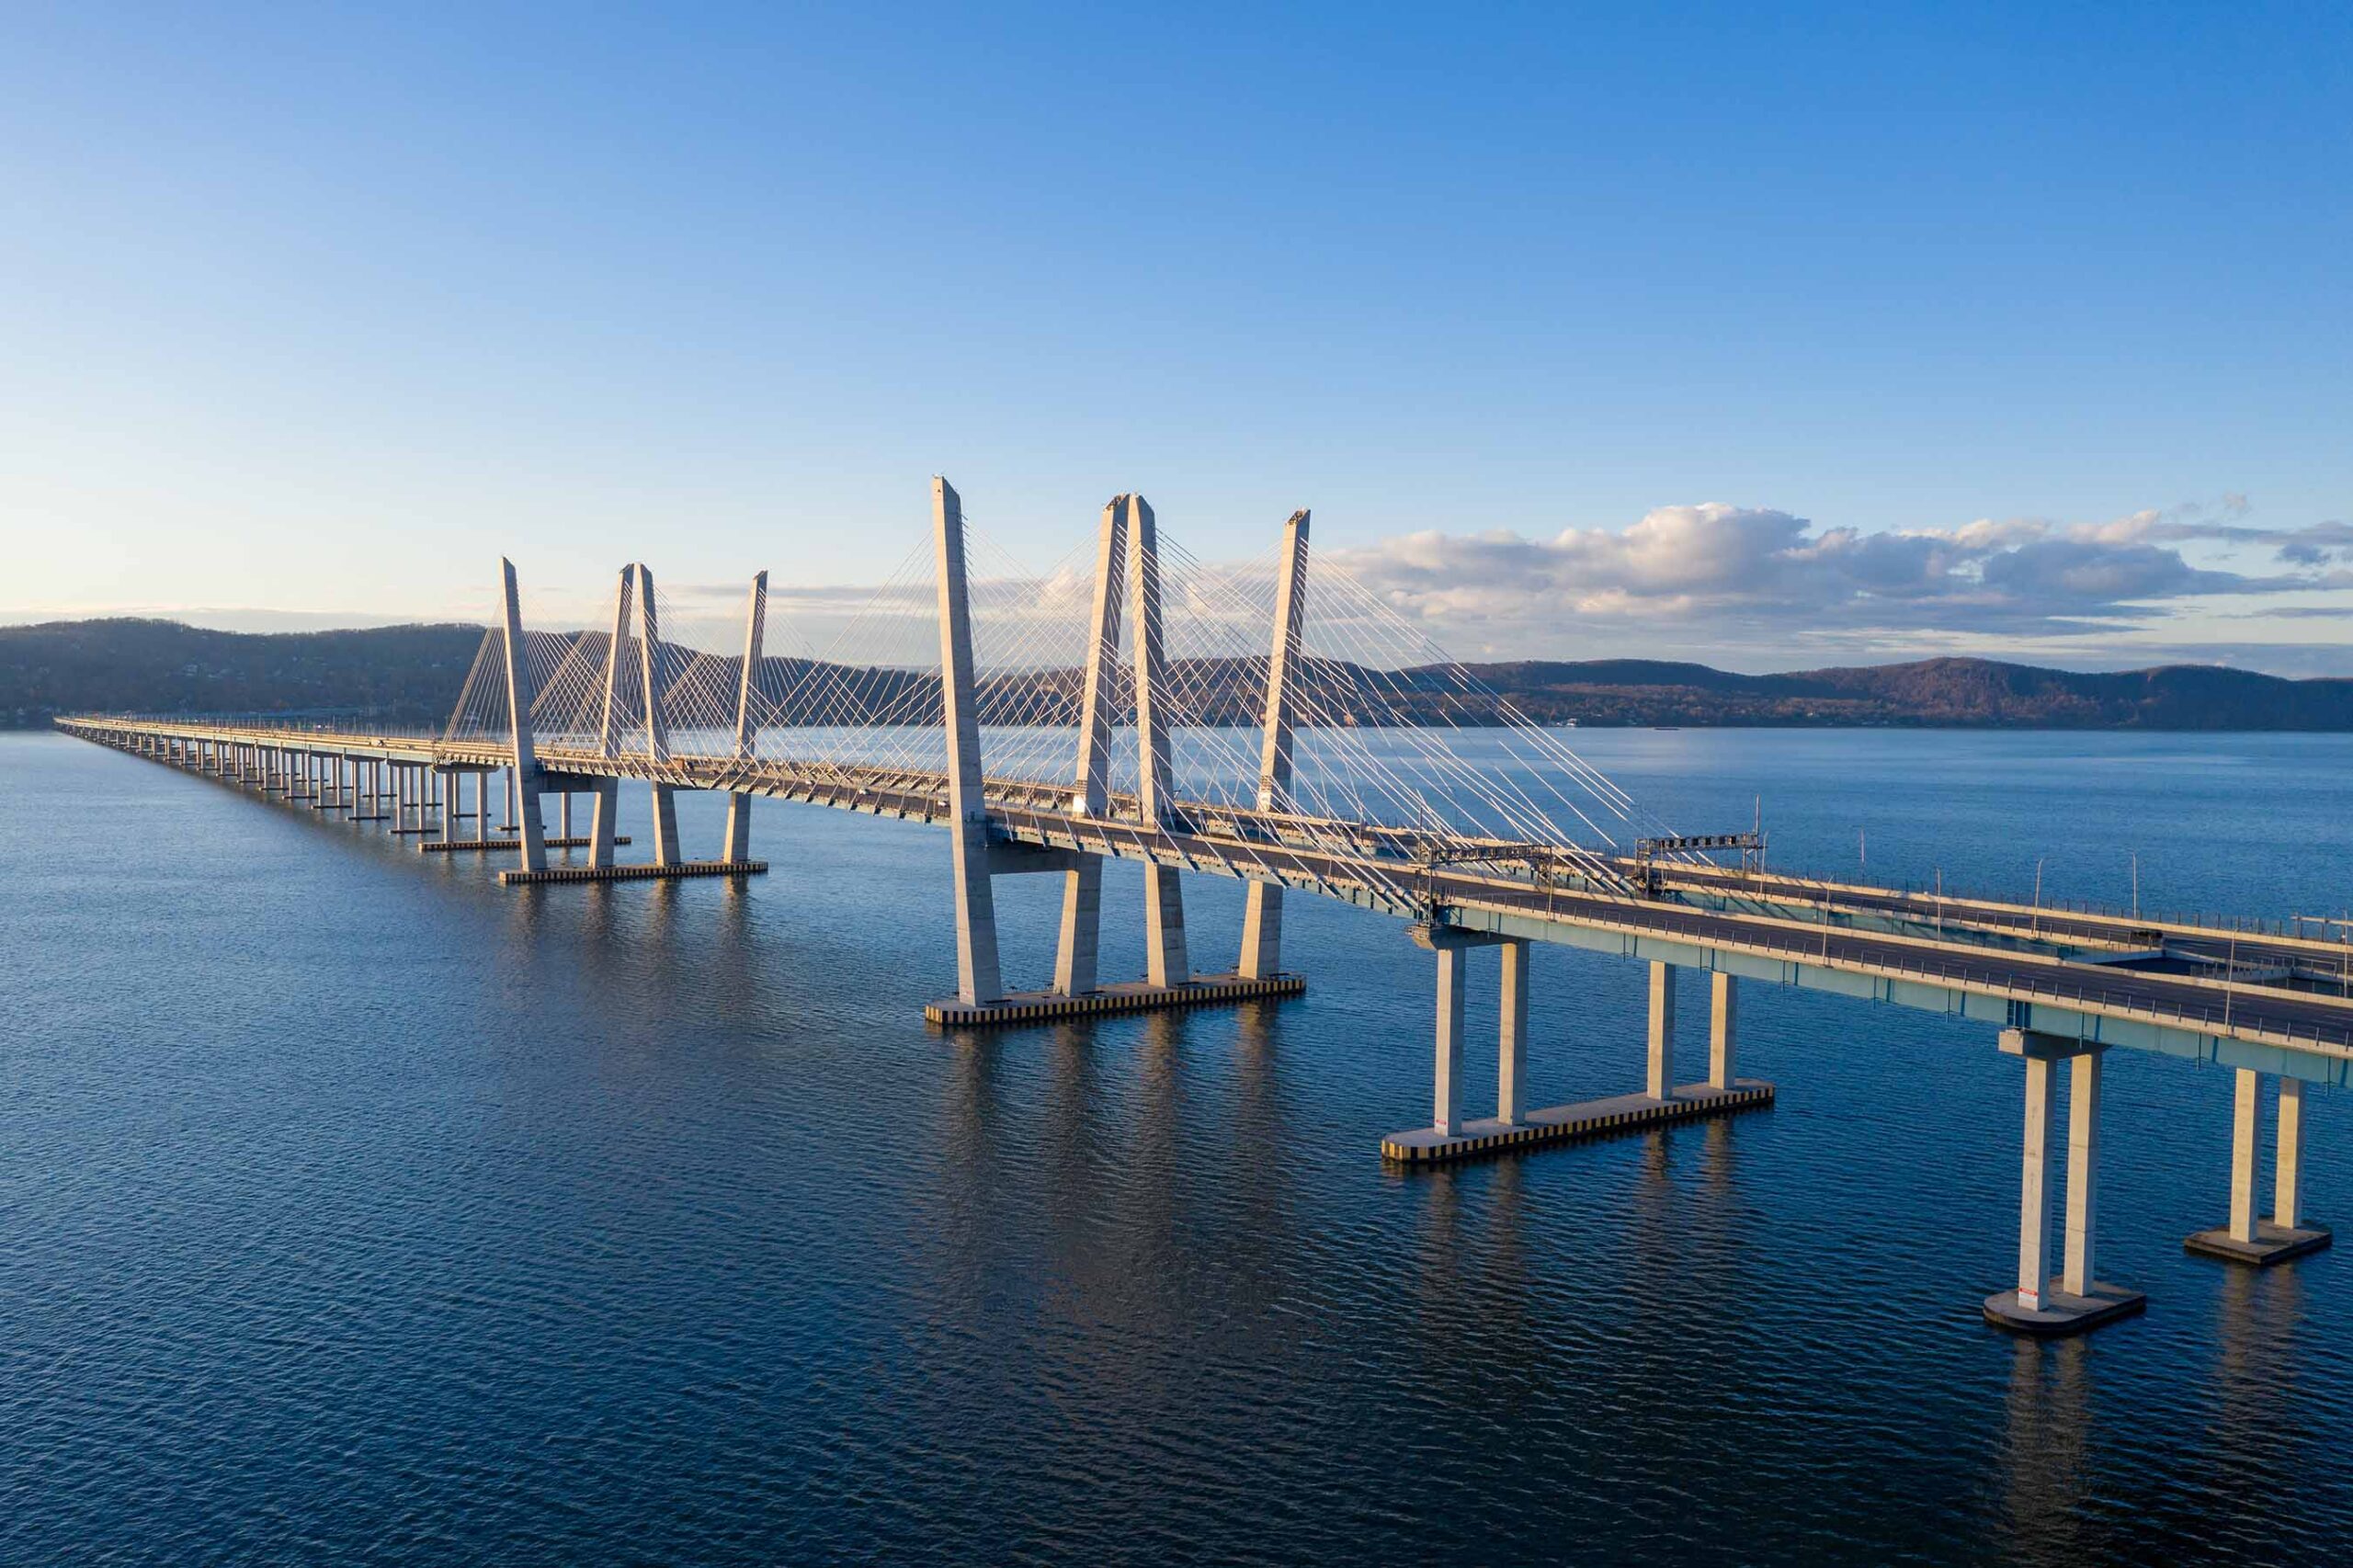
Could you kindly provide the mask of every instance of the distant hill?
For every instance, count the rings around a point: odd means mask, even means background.
[[[1694,664],[1631,660],[1501,663],[1468,666],[1504,702],[1539,722],[1592,725],[1907,726],[2353,731],[2353,678],[2290,680],[2218,666],[2177,665],[2119,673],[2082,674],[1977,659],[1946,659],[1746,676]],[[53,714],[76,710],[365,716],[398,725],[446,721],[482,642],[478,626],[436,625],[268,635],[209,631],[165,620],[116,619],[0,628],[0,728],[42,726]],[[1375,684],[1347,665],[1324,665],[1330,681],[1363,691],[1349,706],[1359,722],[1494,722],[1499,704],[1466,699],[1438,669],[1411,670]],[[1209,716],[1232,724],[1253,722],[1264,677],[1263,659],[1187,664],[1182,678]],[[1036,722],[1065,722],[1078,686],[1073,672],[1042,672],[1034,677]],[[769,659],[760,683],[777,699],[806,685],[803,663]],[[922,676],[895,675],[856,683],[895,703]]]
[[[482,642],[480,626],[432,625],[267,635],[205,631],[162,619],[107,619],[0,628],[0,728],[42,726],[56,713],[82,711],[313,714],[364,712],[393,724],[445,722]]]
[[[2339,731],[2353,729],[2353,678],[2291,679],[2211,665],[2171,665],[2134,671],[2085,674],[1972,658],[1940,658],[1904,664],[1836,668],[1750,676],[1688,664],[1613,661],[1472,665],[1472,672],[1540,722],[1576,719],[1583,724],[1885,724],[1915,726]]]

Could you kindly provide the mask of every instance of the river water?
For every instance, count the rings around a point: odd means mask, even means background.
[[[0,738],[0,1562],[2341,1562],[2353,1523],[2353,1274],[2327,1253],[2259,1276],[2184,1255],[2181,1236],[2224,1217],[2231,1075],[2131,1052],[2107,1074],[2101,1272],[2149,1292],[2146,1317],[2049,1346],[1986,1328],[1977,1303],[2015,1268],[2020,1074],[1983,1026],[1756,985],[1743,997],[1744,1070],[1780,1085],[1768,1112],[1430,1175],[1383,1170],[1379,1134],[1427,1119],[1432,966],[1392,920],[1294,897],[1285,956],[1312,983],[1296,1003],[954,1038],[919,1017],[953,978],[945,840],[930,829],[761,802],[759,881],[501,891],[474,857],[420,856],[383,835],[58,736]],[[2135,851],[2143,904],[2284,915],[2353,903],[2353,738],[1865,732],[1579,732],[1579,749],[1686,832],[1747,826],[1759,796],[1778,865],[2029,895],[2128,901]],[[1644,972],[1633,963],[1547,949],[1534,958],[1530,1074],[1537,1105],[1640,1086]],[[2353,1221],[2353,1102],[2309,1099],[2308,1211]],[[1054,878],[999,881],[1010,982],[1035,985],[1050,966]],[[1188,884],[1197,963],[1230,962],[1239,891]],[[1138,879],[1111,871],[1106,974],[1141,969]],[[1495,959],[1473,958],[1473,1041],[1492,1027]],[[718,803],[681,801],[690,850],[710,852]],[[1687,1051],[1701,1049],[1705,998],[1686,977]],[[1472,1102],[1492,1092],[1493,1051],[1477,1051]]]

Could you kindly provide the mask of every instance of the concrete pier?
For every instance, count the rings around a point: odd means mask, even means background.
[[[1410,930],[1415,943],[1435,953],[1437,963],[1433,1115],[1430,1125],[1392,1134],[1381,1141],[1381,1157],[1393,1163],[1420,1165],[1511,1153],[1596,1136],[1730,1114],[1771,1104],[1776,1091],[1770,1082],[1733,1077],[1733,1014],[1731,977],[1715,977],[1711,1082],[1681,1085],[1672,1082],[1675,1030],[1674,965],[1651,965],[1646,1084],[1644,1091],[1529,1111],[1524,1108],[1529,1012],[1529,945],[1521,940],[1424,923]],[[1500,947],[1497,1104],[1494,1118],[1465,1118],[1460,1094],[1469,950],[1484,946]]]
[[[1436,1007],[1432,1128],[1441,1138],[1460,1137],[1464,1120],[1459,1088],[1461,1078],[1468,950],[1505,943],[1504,938],[1448,926],[1425,924],[1414,926],[1409,933],[1415,944],[1434,953],[1436,960]],[[1518,969],[1518,1006],[1507,1005],[1498,1012],[1511,1015],[1500,1027],[1506,1029],[1524,1029],[1525,1006],[1524,969]],[[1510,1077],[1510,1093],[1517,1098],[1525,1077],[1516,1063]],[[1524,1053],[1524,1032],[1519,1045]]]
[[[2326,1228],[2302,1222],[2300,1195],[2302,1119],[2302,1081],[2286,1077],[2279,1082],[2273,1214],[2262,1219],[2256,1213],[2256,1172],[2261,1074],[2247,1068],[2235,1071],[2229,1221],[2225,1225],[2195,1233],[2184,1240],[2187,1251],[2259,1268],[2331,1247],[2334,1234]]]
[[[2145,1310],[2143,1293],[2096,1278],[2097,1126],[2103,1048],[2094,1042],[2014,1028],[2002,1032],[2001,1051],[2022,1057],[2026,1070],[2018,1284],[1984,1298],[1983,1313],[1988,1323],[2004,1329],[2039,1336],[2076,1335]],[[2048,1275],[2049,1211],[2047,1165],[2054,1068],[2062,1061],[2071,1065],[2067,1211],[2063,1274],[2055,1279]]]
[[[1466,983],[1466,955],[1461,946],[1440,947],[1437,954],[1434,1108],[1433,1130],[1441,1137],[1452,1138],[1461,1135],[1463,1121],[1461,1092]]]
[[[1529,943],[1516,939],[1500,946],[1501,972],[1498,1019],[1497,1122],[1506,1126],[1517,1126],[1524,1120],[1529,994]]]
[[[1673,1096],[1676,1014],[1675,967],[1664,962],[1652,962],[1649,967],[1649,990],[1646,1092],[1654,1099],[1665,1100]]]
[[[1735,977],[1719,971],[1711,972],[1711,1049],[1709,1084],[1716,1088],[1729,1088],[1735,1083],[1737,1009],[1737,983]]]

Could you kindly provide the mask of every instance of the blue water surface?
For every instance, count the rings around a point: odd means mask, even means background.
[[[1429,1175],[1384,1170],[1378,1137],[1429,1117],[1432,966],[1393,920],[1295,898],[1286,956],[1312,983],[1299,1002],[960,1037],[919,1017],[953,978],[945,839],[927,828],[761,802],[758,881],[501,890],[476,857],[423,855],[374,830],[54,735],[0,740],[0,1562],[2343,1562],[2353,1522],[2353,1275],[2327,1253],[2259,1276],[2183,1254],[2226,1207],[2230,1074],[2128,1052],[2107,1074],[2101,1272],[2149,1292],[2148,1314],[2077,1342],[2021,1343],[1984,1325],[1977,1303],[2015,1270],[2021,1074],[1983,1026],[1752,984],[1743,999],[1745,1069],[1780,1085],[1769,1112]],[[2030,896],[2127,901],[2136,854],[2143,905],[2281,915],[2353,904],[2353,738],[1689,730],[1578,733],[1578,748],[1686,831],[1747,826],[1759,801],[1779,864]],[[1530,1074],[1540,1105],[1640,1086],[1644,971],[1610,958],[1545,949],[1535,957]],[[2323,1221],[2353,1214],[2353,1103],[2311,1097],[2306,1207]],[[1035,985],[1051,967],[1054,878],[999,881],[1010,980]],[[1209,880],[1188,884],[1198,963],[1230,963],[1240,892]],[[1140,881],[1112,869],[1106,974],[1141,970]],[[718,802],[682,802],[690,849],[716,844]],[[1473,959],[1474,1028],[1492,1019],[1495,959]]]

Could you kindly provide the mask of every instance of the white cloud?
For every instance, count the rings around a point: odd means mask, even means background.
[[[2246,527],[2243,498],[2230,497],[2218,508],[2180,507],[2071,526],[2037,518],[1982,519],[1942,529],[1870,532],[1849,528],[1821,529],[1788,510],[1711,503],[1657,507],[1622,529],[1569,528],[1547,540],[1500,530],[1463,536],[1426,529],[1328,558],[1444,640],[1451,628],[1469,631],[1483,648],[1570,648],[1579,627],[1681,638],[1697,654],[1729,645],[1795,647],[1807,642],[1921,644],[1941,637],[2069,638],[2154,626],[2202,598],[2344,588],[2353,572],[2318,570],[2332,560],[2353,559],[2353,529],[2338,522],[2285,530]],[[2290,570],[2255,574],[2190,562],[2178,547],[2198,542],[2220,551],[2260,546]]]

